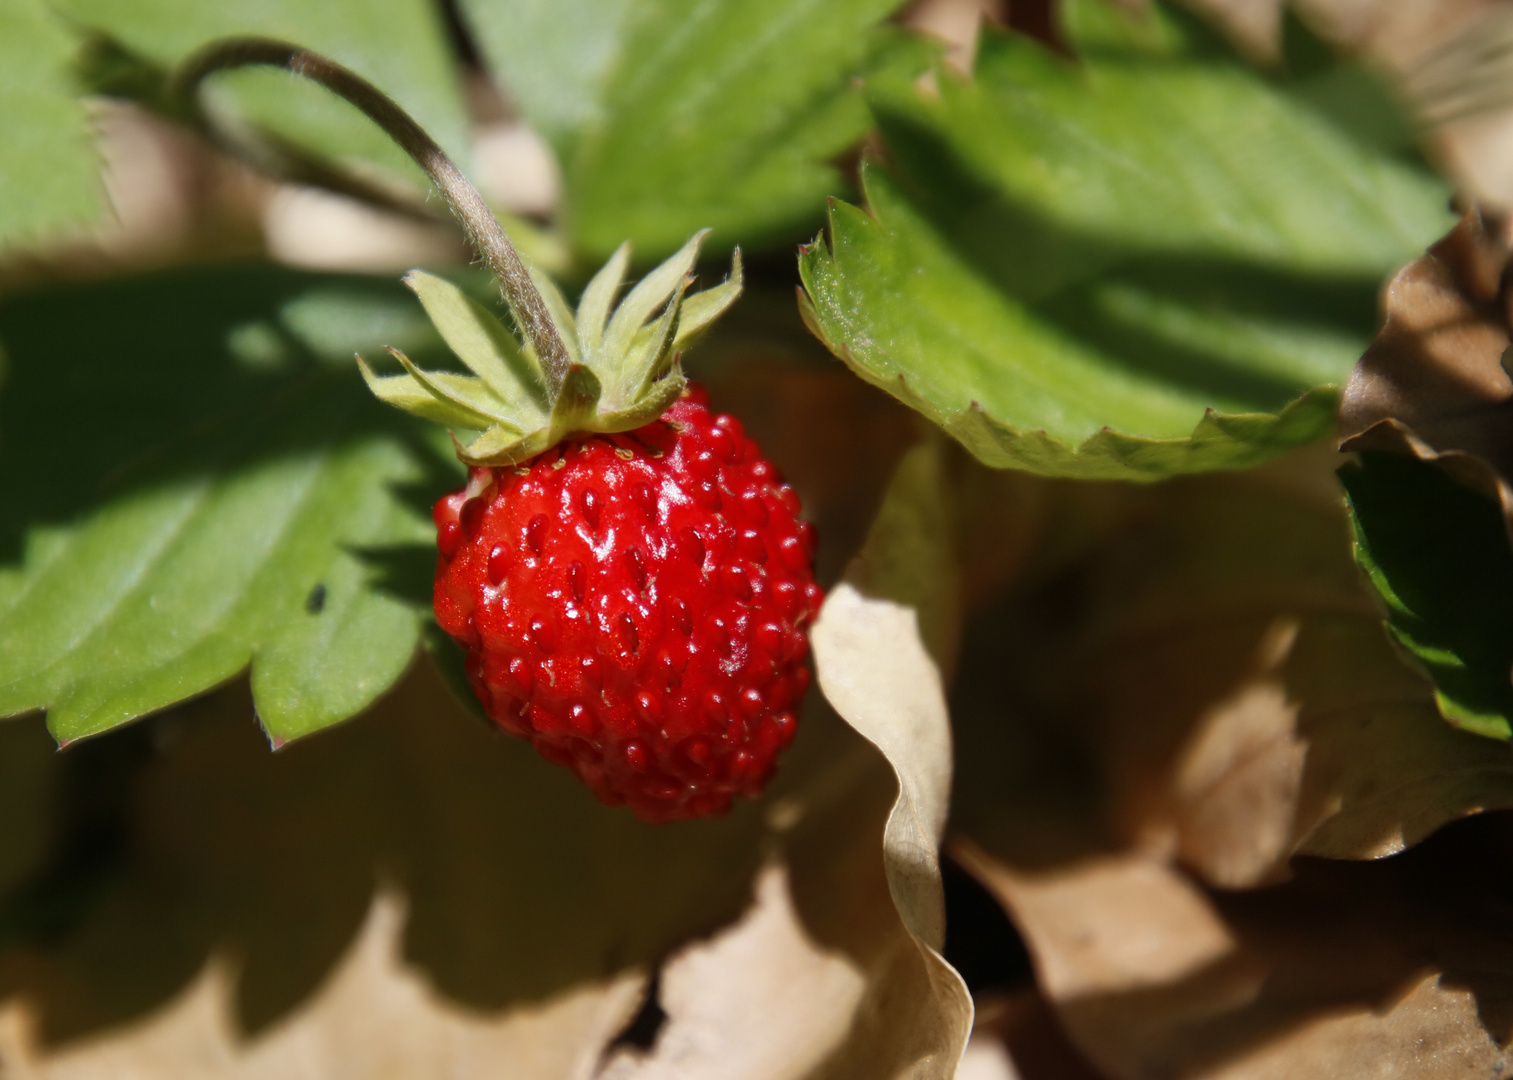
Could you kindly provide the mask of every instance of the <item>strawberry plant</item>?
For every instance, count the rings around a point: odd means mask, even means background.
[[[1243,42],[1204,5],[1074,0],[993,8],[873,0],[220,3],[7,0],[0,27],[0,1073],[22,1076],[1145,1077],[1501,1075],[1513,770],[1507,223],[1465,132],[1504,100],[1482,46],[1503,24],[1447,8],[1435,30],[1357,35],[1322,2]]]

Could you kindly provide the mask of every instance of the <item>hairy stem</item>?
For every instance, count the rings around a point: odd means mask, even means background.
[[[187,59],[176,75],[171,92],[197,116],[197,93],[202,82],[214,72],[246,66],[271,66],[317,82],[362,111],[415,160],[431,179],[461,223],[472,247],[495,274],[514,318],[536,351],[555,396],[567,374],[571,362],[543,301],[517,251],[478,192],[434,140],[398,104],[360,76],[323,55],[284,42],[256,37],[233,37],[211,43]]]

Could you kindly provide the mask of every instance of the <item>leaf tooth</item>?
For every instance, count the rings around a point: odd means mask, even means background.
[[[474,421],[466,426],[478,429],[485,429],[492,426],[509,423],[508,418],[487,410],[465,395],[430,376],[417,366],[399,349],[389,346],[387,351],[398,360],[412,378],[436,399],[453,407],[461,413],[471,416]],[[480,398],[485,389],[481,381],[476,384]]]
[[[689,295],[683,300],[679,326],[673,345],[674,351],[683,351],[701,336],[703,332],[733,304],[742,292],[744,282],[741,250],[737,247],[733,253],[732,270],[727,280],[718,286]]]
[[[595,354],[601,342],[615,295],[623,281],[631,255],[631,243],[627,241],[620,245],[611,257],[589,282],[581,295],[576,320],[576,328],[583,357],[591,364],[596,359]]]
[[[693,268],[702,242],[711,230],[706,228],[699,231],[675,254],[645,276],[624,299],[611,318],[603,341],[602,354],[607,364],[617,365],[630,348],[636,333],[654,311],[668,300]]]
[[[839,350],[846,346],[833,340],[824,327],[809,290],[802,286],[796,286],[797,302],[802,322],[813,336],[839,355]]]

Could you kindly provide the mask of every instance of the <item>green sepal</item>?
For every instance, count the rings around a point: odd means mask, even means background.
[[[576,317],[580,348],[596,354],[602,339],[616,293],[622,283],[629,264],[631,249],[627,242],[622,244],[590,281],[582,293]]]
[[[452,283],[420,270],[411,270],[404,278],[405,284],[414,292],[445,342],[464,364],[505,402],[536,405],[542,418],[547,414],[549,397],[544,391],[546,380],[534,350],[524,348],[495,315]]]
[[[549,313],[571,361],[575,363],[582,363],[582,357],[573,312],[561,292],[551,278],[537,268],[529,268],[530,277],[546,304]]]
[[[654,312],[675,295],[681,300],[682,291],[679,287],[691,272],[703,239],[708,234],[708,229],[698,232],[680,250],[651,272],[630,291],[609,320],[599,353],[606,358],[621,354],[632,347],[636,334]],[[600,358],[592,356],[591,363]]]
[[[681,310],[688,278],[681,279],[674,296],[667,304],[663,314],[655,323],[643,328],[636,336],[629,351],[630,362],[625,369],[630,376],[640,371],[640,379],[634,386],[626,388],[617,387],[610,397],[610,403],[622,398],[632,402],[640,402],[652,386],[670,374],[677,355],[673,348],[681,318]],[[609,404],[608,410],[613,412],[613,404]]]
[[[616,430],[629,430],[640,425],[633,422],[635,416],[646,410],[655,409],[658,416],[673,404],[684,392],[687,382],[680,369],[675,367],[666,377],[646,388],[642,397],[638,399],[638,407],[635,413],[607,413],[602,416],[604,420],[617,426]]]
[[[388,350],[405,370],[403,375],[379,376],[359,357],[359,369],[372,392],[386,402],[418,416],[477,434],[467,446],[453,433],[459,459],[472,466],[519,465],[569,438],[633,430],[657,419],[686,389],[679,354],[735,302],[744,284],[740,251],[735,251],[730,278],[714,288],[687,296],[699,250],[708,230],[703,230],[633,287],[617,307],[614,302],[632,255],[624,244],[586,286],[575,314],[554,282],[533,268],[530,276],[571,362],[559,388],[554,389],[534,350],[492,312],[451,283],[417,269],[404,276],[444,340],[473,375],[421,370],[397,349]]]
[[[678,328],[674,341],[674,350],[681,353],[702,337],[709,327],[733,305],[742,291],[744,278],[741,251],[737,247],[733,252],[731,276],[724,283],[688,297],[682,303]]]
[[[386,350],[399,362],[414,381],[441,404],[448,407],[464,419],[464,426],[477,429],[492,426],[501,423],[502,403],[494,408],[488,407],[495,403],[487,401],[488,391],[479,381],[453,375],[450,386],[439,377],[434,378],[420,369],[400,350],[390,347]]]
[[[570,368],[555,402],[550,422],[552,431],[565,437],[576,431],[591,430],[602,390],[599,380],[589,368],[576,362]]]
[[[408,373],[396,376],[377,376],[360,356],[356,359],[361,373],[370,390],[381,400],[412,414],[454,428],[476,427],[471,410],[460,409],[430,393]],[[433,373],[433,379],[456,379],[460,377],[443,373]]]
[[[508,465],[527,460],[551,446],[549,429],[541,429],[523,437],[520,432],[496,425],[483,432],[471,443],[464,447],[454,433],[453,440],[458,459],[469,465]]]

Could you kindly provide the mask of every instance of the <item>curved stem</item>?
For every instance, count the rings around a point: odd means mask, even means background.
[[[176,74],[171,92],[197,113],[196,96],[201,83],[214,72],[245,66],[272,66],[318,83],[361,110],[391,137],[428,175],[462,224],[471,245],[497,277],[512,315],[538,354],[554,397],[565,379],[571,362],[545,305],[517,251],[482,198],[443,150],[399,105],[359,75],[323,55],[284,42],[256,37],[233,37],[214,42],[189,57]]]

